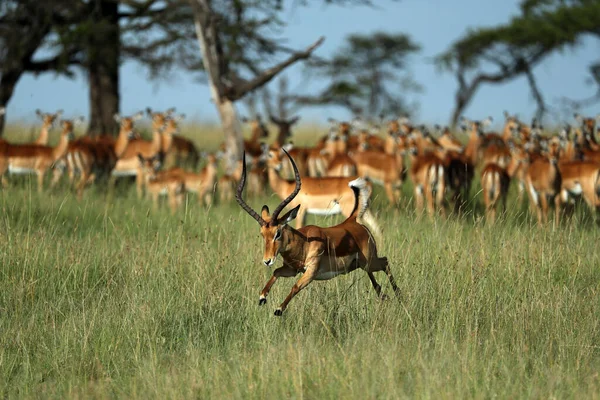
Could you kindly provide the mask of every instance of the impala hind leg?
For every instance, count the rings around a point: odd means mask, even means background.
[[[282,266],[282,267],[275,269],[272,276],[267,283],[261,292],[259,298],[259,306],[266,304],[268,295],[273,285],[279,277],[295,277],[299,272],[295,269],[286,265]]]

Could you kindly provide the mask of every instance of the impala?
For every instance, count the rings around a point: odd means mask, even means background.
[[[35,144],[46,146],[48,145],[49,131],[63,114],[63,110],[58,110],[55,114],[49,113],[42,113],[41,110],[37,109],[36,114],[42,121],[42,126],[38,138],[32,143]]]
[[[131,140],[112,171],[110,186],[114,186],[115,179],[119,177],[132,176],[136,176],[136,186],[138,198],[141,198],[145,180],[143,174],[144,169],[140,169],[140,164],[137,155],[141,154],[146,160],[158,155],[162,157],[166,148],[169,144],[168,138],[177,132],[178,128],[178,123],[186,116],[182,114],[171,118],[172,111],[168,109],[166,113],[152,112],[149,108],[147,112],[152,118],[152,124],[153,134],[152,141],[148,141],[141,139],[137,139]],[[167,142],[163,142],[166,136]]]
[[[327,177],[321,178],[305,177],[303,188],[293,201],[291,206],[302,205],[298,211],[298,216],[295,227],[300,228],[304,226],[306,214],[331,216],[341,214],[348,218],[352,212],[354,204],[354,195],[347,183],[354,178],[342,177]],[[283,163],[279,152],[270,150],[267,157],[268,173],[268,178],[271,189],[282,199],[286,198],[294,189],[296,182],[281,178],[278,173]],[[369,224],[369,228],[377,234],[381,232],[372,214],[368,209],[362,219]],[[282,149],[284,153],[288,154],[286,150]],[[371,188],[370,182],[366,185]],[[296,168],[295,163],[291,166]]]
[[[496,210],[498,202],[502,201],[503,211],[505,212],[510,181],[523,164],[527,159],[527,154],[521,149],[513,147],[511,160],[506,167],[493,163],[488,164],[482,169],[481,176],[481,183],[484,200],[486,219],[491,223],[495,222],[496,216]]]
[[[246,118],[241,118],[242,122],[250,124],[251,134],[251,138],[248,140],[244,140],[244,147],[245,151],[249,153],[253,158],[259,158],[263,153],[261,141],[269,137],[269,133],[259,113],[256,117],[257,118],[250,120]]]
[[[172,214],[176,212],[183,202],[183,197],[185,194],[185,187],[184,180],[176,174],[170,175],[163,174],[159,176],[158,171],[161,167],[160,156],[157,154],[149,158],[145,158],[140,154],[137,155],[140,167],[144,172],[146,192],[152,199],[154,209],[158,210],[159,200],[159,196],[167,195]]]
[[[7,170],[11,174],[28,174],[33,173],[37,175],[38,191],[42,193],[43,187],[43,182],[46,172],[53,167],[55,163],[65,155],[68,147],[68,142],[72,139],[74,126],[83,122],[83,116],[75,120],[62,120],[60,124],[62,128],[60,139],[56,147],[45,146],[33,144],[27,144],[17,145],[6,142],[0,143],[0,175],[4,184],[7,184],[4,175]]]
[[[124,152],[129,143],[136,135],[134,131],[134,122],[142,118],[144,113],[139,112],[129,117],[122,117],[118,114],[114,114],[114,120],[120,124],[119,133],[116,140],[111,136],[107,135],[103,135],[94,140],[86,136],[70,143],[65,158],[63,158],[61,168],[55,168],[55,174],[52,182],[52,186],[56,185],[62,174],[62,170],[66,168],[68,172],[69,179],[69,183],[73,184],[75,174],[78,173],[80,178],[75,188],[79,198],[81,198],[86,185],[96,180],[101,176],[109,177],[117,162]]]
[[[275,143],[280,146],[283,146],[292,135],[292,128],[300,119],[299,115],[290,119],[278,118],[270,114],[269,113],[269,118],[273,124],[277,126],[278,130],[278,134]]]
[[[326,228],[311,225],[296,230],[288,225],[297,216],[301,205],[297,205],[281,217],[279,215],[284,208],[292,203],[301,191],[302,182],[297,168],[292,158],[287,153],[295,173],[294,190],[276,208],[271,215],[267,206],[263,207],[260,215],[244,202],[242,194],[245,182],[245,161],[241,180],[236,193],[236,200],[243,209],[258,222],[265,245],[263,259],[263,264],[268,267],[274,264],[279,254],[283,260],[283,266],[276,269],[259,296],[259,305],[266,304],[267,297],[273,285],[279,277],[293,277],[302,272],[302,276],[294,285],[290,293],[275,311],[275,316],[281,316],[292,299],[303,289],[314,280],[327,280],[360,268],[367,273],[378,297],[382,298],[381,287],[375,279],[374,272],[383,271],[385,272],[395,293],[399,297],[399,290],[390,269],[387,258],[378,256],[376,244],[370,232],[362,223],[362,218],[367,210],[370,190],[365,181],[361,177],[346,184],[353,193],[353,210],[345,221],[335,226]]]
[[[215,189],[217,181],[217,158],[215,154],[209,154],[206,156],[207,164],[199,173],[186,171],[180,168],[174,168],[158,173],[157,177],[161,179],[169,179],[173,180],[177,179],[183,181],[185,185],[185,191],[197,194],[199,204],[212,204],[212,195]]]
[[[410,167],[409,174],[414,186],[415,203],[418,216],[422,214],[425,199],[428,213],[432,219],[436,209],[445,217],[445,197],[447,181],[446,170],[443,162],[439,157],[434,154],[430,153],[423,155],[417,154],[417,149],[413,147],[409,150],[410,158]]]
[[[540,157],[531,161],[525,175],[525,185],[529,195],[531,206],[536,212],[538,224],[547,223],[548,217],[548,200],[551,200],[555,205],[555,223],[559,223],[561,199],[559,195],[562,181],[560,171],[557,164],[557,159],[553,157],[549,158],[544,157]]]
[[[219,196],[219,202],[228,202],[232,200],[234,195],[234,189],[236,184],[240,181],[243,168],[242,160],[238,160],[237,162],[232,164],[235,166],[231,172],[226,174],[219,178],[217,185],[217,189]]]

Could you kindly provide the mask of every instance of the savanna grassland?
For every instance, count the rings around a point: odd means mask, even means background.
[[[32,179],[16,179],[0,195],[0,392],[4,397],[59,398],[336,398],[600,398],[600,232],[585,209],[556,229],[535,227],[526,207],[511,196],[508,213],[493,228],[482,222],[477,183],[472,192],[478,196],[465,217],[416,221],[407,182],[404,199],[397,210],[390,210],[382,193],[377,191],[372,205],[385,232],[379,253],[388,257],[401,291],[401,302],[395,300],[384,274],[376,276],[390,298],[383,302],[377,299],[366,275],[361,270],[329,281],[313,283],[293,300],[282,318],[272,314],[291,288],[294,279],[281,279],[275,284],[266,306],[258,307],[258,293],[272,273],[262,265],[262,243],[256,222],[234,203],[200,207],[190,195],[185,210],[172,217],[166,207],[152,212],[150,201],[137,201],[134,189],[122,185],[109,203],[101,187],[90,188],[79,203],[66,188],[38,195]],[[203,133],[196,136],[197,142],[213,149],[219,140]],[[248,200],[255,207],[279,202],[274,196]],[[311,218],[309,222],[325,225],[340,222],[341,218]]]

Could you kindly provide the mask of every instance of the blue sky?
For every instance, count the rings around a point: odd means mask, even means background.
[[[328,56],[342,44],[345,36],[351,33],[367,33],[379,30],[409,33],[422,47],[422,51],[413,57],[410,68],[414,79],[424,87],[424,92],[408,97],[421,103],[416,119],[428,123],[446,123],[451,113],[456,85],[453,75],[437,71],[431,60],[470,27],[481,26],[492,26],[505,21],[518,12],[518,0],[403,0],[396,2],[381,0],[379,8],[353,7],[343,8],[326,6],[297,7],[284,13],[284,18],[290,22],[284,35],[292,47],[303,48],[322,35],[327,39],[317,51],[317,55]],[[188,118],[200,121],[216,121],[217,117],[207,86],[197,82],[192,74],[179,70],[174,70],[170,79],[156,82],[149,81],[145,70],[136,63],[127,62],[122,65],[121,84],[121,111],[127,115],[148,106],[157,109],[165,109],[173,106],[187,114]],[[85,78],[81,75],[72,80],[47,74],[36,78],[30,75],[22,77],[8,106],[8,119],[33,120],[36,107],[45,110],[64,109],[67,115],[88,115],[88,92]],[[576,51],[568,51],[550,58],[535,70],[539,85],[550,104],[563,96],[582,98],[592,95],[594,90],[585,79],[588,65],[597,59],[600,46],[597,41],[588,40]],[[505,109],[528,120],[536,109],[525,80],[521,78],[504,85],[482,87],[464,115],[476,119],[491,115],[500,122]],[[299,112],[305,121],[325,121],[327,117],[348,118],[348,113],[342,109],[330,107],[305,108]],[[290,88],[305,87],[301,66],[296,65],[287,72]],[[560,116],[551,114],[546,123],[557,122]],[[595,115],[597,111],[592,108],[581,111]],[[310,87],[319,86],[315,81]]]

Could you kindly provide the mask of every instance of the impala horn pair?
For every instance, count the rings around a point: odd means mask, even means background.
[[[286,150],[282,148],[283,151],[289,159],[292,165],[295,177],[295,188],[293,192],[279,204],[273,212],[271,217],[274,224],[277,223],[278,216],[283,209],[294,199],[301,189],[301,178],[297,167],[293,159]],[[243,191],[246,181],[246,162],[245,151],[243,157],[243,166],[242,175],[236,193],[236,199],[240,206],[262,226],[267,225],[267,222],[243,200]]]

